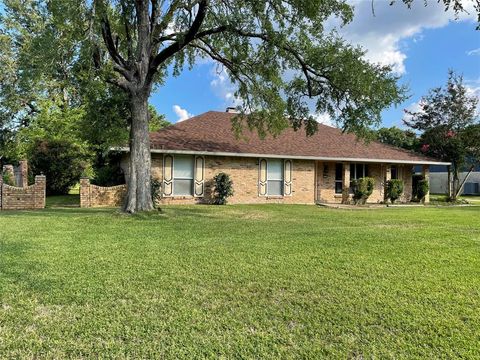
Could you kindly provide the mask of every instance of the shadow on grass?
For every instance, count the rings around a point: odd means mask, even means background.
[[[51,289],[62,285],[58,279],[46,278],[41,275],[44,268],[42,264],[31,259],[27,254],[34,249],[30,242],[18,241],[0,241],[0,289],[2,290],[12,283],[16,286],[20,287],[24,290],[34,292],[40,294],[48,294]]]
[[[15,216],[42,217],[49,216],[53,216],[57,217],[62,216],[85,215],[105,214],[121,214],[121,210],[114,208],[97,208],[93,209],[69,208],[47,208],[40,210],[6,210],[0,212],[0,218],[4,217]]]
[[[80,207],[80,196],[77,194],[70,194],[68,195],[59,195],[47,196],[46,201],[46,207],[49,208],[61,208],[68,207],[66,208],[76,207]]]

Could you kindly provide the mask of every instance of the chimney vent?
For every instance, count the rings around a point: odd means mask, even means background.
[[[238,113],[237,109],[234,107],[227,107],[226,110],[227,113]]]

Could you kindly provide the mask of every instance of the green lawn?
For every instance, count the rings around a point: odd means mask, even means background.
[[[110,209],[48,209],[41,212],[0,212],[0,358],[341,358],[480,358],[480,207],[423,207],[361,210],[338,210],[307,206],[200,206],[166,207],[163,214],[127,216]]]

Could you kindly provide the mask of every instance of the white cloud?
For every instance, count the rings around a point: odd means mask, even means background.
[[[235,107],[241,105],[241,99],[237,98],[235,94],[236,87],[232,83],[224,67],[218,65],[214,65],[211,72],[213,79],[210,84],[216,95],[224,100],[225,106],[231,106]]]
[[[466,54],[470,56],[475,55],[480,55],[480,48],[476,48],[478,49],[474,49],[466,52]]]
[[[329,26],[336,25],[340,34],[349,42],[360,45],[367,50],[366,58],[370,61],[384,65],[391,65],[396,73],[400,75],[406,72],[405,64],[406,56],[403,41],[410,38],[415,42],[419,42],[423,39],[422,30],[443,27],[456,18],[452,11],[445,12],[443,4],[439,4],[435,1],[429,1],[426,7],[422,1],[413,2],[411,9],[398,0],[394,5],[390,6],[390,1],[373,1],[374,13],[372,13],[372,2],[364,0],[350,0],[349,2],[355,6],[355,16],[353,22],[342,28],[338,28],[338,22],[330,19]],[[458,15],[459,20],[475,21],[475,13],[472,0],[465,0],[464,5],[468,12]]]
[[[477,109],[476,110],[477,116],[480,116],[480,78],[479,78],[475,80],[465,80],[465,85],[467,90],[467,94],[471,96],[475,96],[479,101],[477,105]]]
[[[315,114],[313,115],[315,119],[318,123],[333,127],[336,127],[336,125],[332,119],[329,113],[323,113],[321,114]]]
[[[187,110],[182,108],[178,105],[174,105],[173,108],[173,110],[178,117],[177,122],[180,122],[188,119],[194,115],[190,113]]]
[[[405,110],[412,112],[421,112],[422,110],[421,103],[422,105],[421,100],[420,100],[410,104]],[[401,123],[399,124],[401,128],[405,126],[404,125],[403,121],[409,121],[413,118],[412,117],[411,115],[404,112],[404,114]]]

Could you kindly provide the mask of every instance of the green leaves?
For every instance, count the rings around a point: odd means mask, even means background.
[[[480,162],[480,151],[479,132],[480,125],[477,110],[478,100],[474,95],[470,95],[467,88],[463,83],[463,78],[450,70],[448,80],[445,86],[432,89],[420,102],[420,110],[416,112],[406,111],[412,118],[404,122],[413,129],[422,130],[421,143],[426,154],[452,162],[453,170],[458,179],[458,172],[463,170],[463,166]]]

